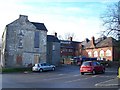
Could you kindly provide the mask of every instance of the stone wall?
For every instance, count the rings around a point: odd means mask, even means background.
[[[5,29],[6,35],[7,36],[2,38],[7,40],[6,41],[5,43],[6,45],[2,49],[6,51],[2,53],[6,53],[2,56],[3,58],[1,59],[5,59],[2,61],[5,62],[4,65],[6,67],[22,67],[26,65],[27,64],[33,64],[31,65],[35,64],[35,59],[37,59],[37,62],[46,62],[46,43],[47,31],[41,30],[36,29],[36,28],[27,18],[27,16],[20,16],[19,19],[16,20],[6,26],[6,31]],[[35,30],[36,31],[40,32],[39,33],[39,48],[35,48],[34,45]],[[36,56],[37,55],[39,56]]]

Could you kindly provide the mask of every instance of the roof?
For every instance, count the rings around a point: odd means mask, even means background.
[[[60,40],[61,43],[65,42],[66,44],[68,41],[68,44],[72,43],[76,44],[74,43],[78,44],[82,42],[75,41],[65,40]]]
[[[117,44],[117,40],[113,39],[115,38],[109,37],[97,43],[96,47],[103,47],[112,46],[116,46]]]
[[[47,42],[60,42],[58,38],[55,36],[51,35],[47,35]]]
[[[97,48],[104,47],[108,47],[117,46],[117,40],[113,39],[115,38],[109,37],[105,37],[107,38],[99,38],[96,40],[95,41],[95,47]],[[82,44],[84,48],[91,48],[91,41],[88,42],[84,41],[83,40]]]
[[[44,23],[32,22],[31,23],[37,28],[35,29],[41,30],[48,31],[44,24]]]

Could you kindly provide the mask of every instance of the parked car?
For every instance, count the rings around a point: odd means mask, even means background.
[[[105,73],[105,67],[103,65],[96,61],[85,61],[85,63],[84,61],[80,67],[80,71],[81,75],[84,75],[84,73],[90,73],[95,74],[99,72],[104,73]]]
[[[55,69],[55,65],[53,65],[46,63],[38,63],[36,64],[32,67],[32,71],[37,71],[41,72],[50,70],[54,71]]]

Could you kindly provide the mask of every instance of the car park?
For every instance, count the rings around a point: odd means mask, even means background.
[[[32,71],[37,71],[41,72],[50,70],[54,71],[56,67],[54,66],[56,65],[52,65],[47,63],[39,63],[35,64],[32,68]]]
[[[101,72],[101,73],[105,73],[105,67],[103,65],[96,61],[85,61],[85,63],[84,61],[80,67],[80,71],[81,75],[84,75],[84,73],[90,73],[95,74]]]

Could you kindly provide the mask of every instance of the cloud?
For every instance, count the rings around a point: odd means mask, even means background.
[[[75,34],[76,36],[76,40],[84,40],[87,36],[88,38],[94,35],[96,35],[97,32],[100,31],[99,24],[99,19],[97,19],[95,10],[92,11],[90,7],[95,7],[93,6],[89,6],[89,9],[86,3],[86,5],[82,7],[78,5],[78,6],[73,5],[71,6],[67,5],[67,6],[62,5],[61,3],[57,5],[54,2],[54,6],[52,3],[45,2],[46,4],[41,3],[39,3],[44,1],[39,0],[20,0],[3,0],[0,4],[0,9],[1,13],[0,15],[1,25],[0,23],[1,31],[3,31],[5,27],[5,25],[6,25],[13,21],[19,17],[19,14],[28,15],[29,20],[35,22],[40,22],[45,24],[48,30],[48,34],[50,34],[54,32],[55,30],[58,34],[59,35],[64,35],[64,33],[66,33],[70,32]],[[1,33],[0,33],[1,36],[3,34]],[[57,2],[56,1],[56,0],[53,1]],[[46,6],[47,3],[48,6]],[[62,0],[57,0],[60,1]],[[38,3],[37,5],[35,4]]]

